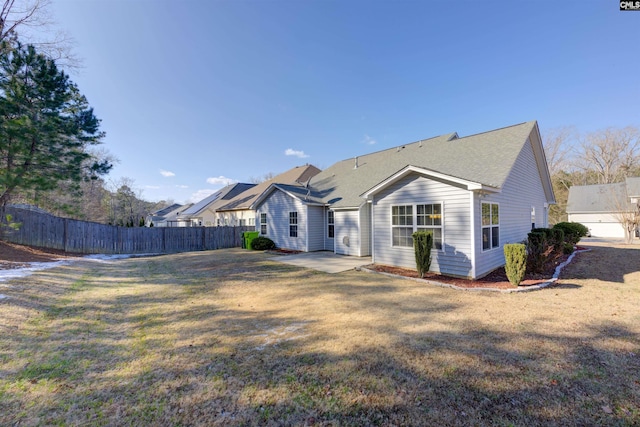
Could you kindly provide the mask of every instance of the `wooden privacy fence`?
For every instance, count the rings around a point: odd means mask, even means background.
[[[132,254],[155,253],[173,253],[238,247],[242,246],[242,232],[247,231],[255,231],[254,227],[245,226],[231,227],[143,227],[127,228],[57,217],[46,213],[10,207],[6,207],[6,214],[11,214],[13,222],[21,223],[17,230],[4,228],[4,239],[14,243],[63,250],[76,253],[93,254]]]

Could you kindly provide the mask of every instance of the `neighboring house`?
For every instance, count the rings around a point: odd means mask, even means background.
[[[235,197],[245,192],[255,186],[256,184],[236,183],[228,185],[182,211],[178,216],[176,220],[176,226],[189,227],[205,226],[207,227],[214,226],[231,225],[221,220],[216,213],[218,208],[222,207]]]
[[[374,263],[411,268],[416,267],[411,234],[418,230],[431,230],[434,235],[431,270],[454,276],[479,278],[504,264],[503,244],[524,241],[532,227],[546,227],[548,223],[548,207],[555,202],[548,168],[537,123],[533,121],[462,138],[454,133],[412,143],[338,162],[313,177],[305,184],[272,183],[266,191],[257,198],[253,206],[257,213],[256,230],[275,241],[279,247],[307,251],[330,250],[338,254],[372,257]]]
[[[588,227],[592,237],[626,238],[625,229],[622,223],[624,219],[634,215],[638,210],[638,202],[640,198],[640,177],[627,178],[625,182],[609,184],[578,186],[570,186],[566,211],[569,221],[580,223]]]
[[[258,184],[237,195],[218,208],[216,214],[218,223],[228,225],[243,225],[252,226],[256,225],[256,214],[255,210],[252,206],[257,198],[274,183],[279,183],[301,185],[305,184],[314,176],[320,172],[320,169],[312,165],[308,165],[298,166],[278,175],[271,179]]]
[[[149,226],[158,227],[170,227],[175,226],[175,222],[179,214],[184,210],[190,207],[191,204],[184,205],[176,204],[172,204],[172,205],[154,212],[148,215],[145,221],[145,224],[148,228]]]

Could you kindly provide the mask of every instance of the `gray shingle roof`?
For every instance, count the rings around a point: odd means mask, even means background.
[[[357,157],[357,169],[355,159],[349,159],[338,162],[315,176],[310,180],[311,195],[315,201],[322,201],[336,208],[358,207],[366,201],[360,195],[410,165],[495,188],[501,188],[536,124],[535,120],[517,125],[461,138],[455,133],[436,137],[364,155]]]
[[[630,210],[634,209],[627,194],[627,183],[623,182],[619,183],[581,186],[573,186],[569,188],[568,200],[566,209],[567,213],[596,213],[619,212],[623,206]]]
[[[194,204],[188,209],[182,212],[181,216],[187,216],[196,215],[204,209],[209,208],[216,210],[215,208],[224,204],[238,195],[254,187],[257,184],[238,183],[228,185],[212,194],[204,199]]]
[[[640,177],[630,177],[626,179],[627,193],[629,197],[640,198]]]
[[[309,179],[321,171],[316,166],[308,165],[295,167],[277,176],[270,180],[265,181],[237,195],[230,200],[218,209],[218,211],[226,211],[250,209],[253,203],[264,191],[268,189],[270,185],[276,183],[300,185],[304,185]]]

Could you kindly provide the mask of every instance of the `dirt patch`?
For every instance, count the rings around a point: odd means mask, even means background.
[[[19,245],[3,241],[0,241],[0,270],[5,269],[9,269],[20,268],[28,264],[36,262],[50,262],[69,257],[75,257],[79,254],[74,254],[59,250]]]

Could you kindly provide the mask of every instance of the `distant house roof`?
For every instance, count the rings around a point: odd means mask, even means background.
[[[189,208],[183,211],[180,216],[192,216],[197,215],[206,209],[218,210],[216,208],[225,204],[238,195],[241,194],[255,186],[257,184],[239,183],[238,183],[228,185],[212,194],[204,199],[194,204]]]
[[[304,185],[311,178],[320,172],[320,169],[312,165],[297,166],[271,179],[258,184],[234,197],[216,210],[221,211],[227,211],[251,209],[254,202],[271,184],[276,183]]]
[[[449,177],[455,180],[473,183],[499,191],[505,182],[524,146],[533,134],[539,141],[539,131],[535,121],[520,124],[461,138],[455,133],[447,134],[356,157],[338,162],[311,178],[308,186],[298,185],[278,185],[273,187],[289,193],[309,203],[321,203],[329,205],[334,209],[359,207],[366,202],[363,196],[377,185],[385,181],[409,167]],[[549,177],[540,142],[537,160],[545,193],[549,203],[555,203]]]
[[[174,204],[151,213],[152,216],[162,217],[175,210],[181,207],[182,207],[182,205],[175,203]]]
[[[629,178],[624,182],[619,183],[577,186],[573,186],[569,188],[569,193],[566,211],[571,214],[580,213],[603,213],[620,212],[625,210],[633,210],[634,206],[631,202],[631,198],[638,198],[640,195],[640,178]]]

